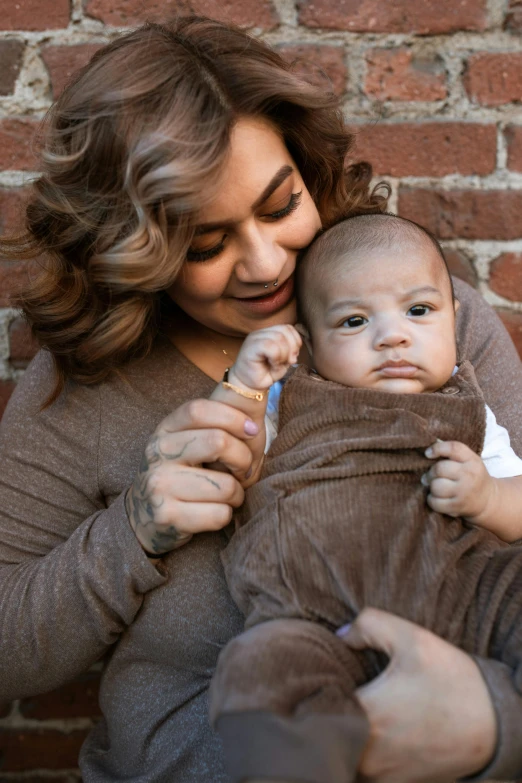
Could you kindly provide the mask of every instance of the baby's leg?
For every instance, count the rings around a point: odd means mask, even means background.
[[[352,695],[355,687],[375,675],[375,671],[365,656],[352,651],[331,632],[320,626],[303,620],[277,619],[253,627],[232,641],[221,654],[211,689],[211,719],[223,740],[228,771],[232,781],[289,781],[303,783],[348,783],[355,780],[358,762],[367,739],[368,729],[367,719]]]

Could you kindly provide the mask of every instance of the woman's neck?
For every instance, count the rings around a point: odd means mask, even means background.
[[[211,378],[217,382],[221,380],[226,369],[234,364],[244,338],[221,334],[197,322],[176,307],[176,311],[170,314],[165,326],[167,336],[177,349],[190,361]]]

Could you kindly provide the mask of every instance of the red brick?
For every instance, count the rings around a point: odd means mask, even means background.
[[[506,128],[505,135],[507,142],[508,159],[507,164],[509,169],[515,171],[522,172],[522,126],[511,125]]]
[[[486,26],[486,0],[461,0],[457,2],[440,2],[440,0],[395,0],[387,2],[380,0],[298,0],[299,20],[305,26],[362,32],[406,33],[429,34],[446,33],[461,30],[482,31]]]
[[[491,289],[500,295],[512,301],[522,301],[522,254],[516,253],[504,253],[493,260],[490,269],[489,285]]]
[[[473,287],[477,287],[478,281],[478,277],[476,272],[470,259],[461,252],[457,250],[444,248],[444,254],[451,274],[463,280]]]
[[[22,229],[24,221],[25,213],[24,207],[28,197],[30,190],[29,188],[0,188],[0,234],[7,234],[16,233]]]
[[[272,29],[279,24],[279,18],[271,0],[216,0],[151,0],[145,3],[141,0],[86,0],[85,13],[104,22],[105,24],[118,27],[135,25],[147,20],[162,20],[184,13],[192,12],[235,23],[244,27],[257,27],[267,30]]]
[[[4,381],[0,380],[0,419],[3,414],[8,401],[15,387],[15,383],[11,381]],[[2,765],[1,745],[0,741],[0,769]]]
[[[2,4],[2,15],[1,26],[3,30],[49,30],[67,27],[70,19],[70,0],[11,0]]]
[[[344,48],[336,46],[307,44],[297,45],[289,45],[283,44],[277,47],[278,52],[288,61],[294,65],[294,70],[299,73],[313,83],[328,89],[330,83],[335,93],[340,96],[346,91],[347,81],[347,72],[344,57]]]
[[[101,715],[98,700],[100,673],[87,673],[75,681],[64,686],[50,693],[22,700],[20,704],[20,709],[25,718],[41,720],[82,718],[80,717],[95,718]]]
[[[72,46],[48,46],[43,49],[42,56],[50,75],[54,99],[58,96],[74,74],[88,62],[92,56],[101,46],[101,44],[83,44]]]
[[[522,359],[522,313],[496,308],[498,314],[502,320],[516,347],[519,354]]]
[[[438,177],[453,173],[485,175],[494,171],[496,163],[496,128],[494,124],[454,123],[445,122],[435,123],[380,123],[354,128],[357,134],[356,147],[352,157],[359,160],[363,159],[371,162],[377,174],[396,176],[434,176]]]
[[[399,213],[425,226],[441,239],[451,239],[456,238],[509,240],[519,238],[521,233],[522,191],[508,190],[466,190],[446,191],[404,187],[399,190]]]
[[[9,262],[0,260],[0,307],[8,307],[13,305],[13,300],[23,285],[26,283],[28,274],[28,265],[26,262],[16,261]]]
[[[34,769],[47,769],[51,770],[72,769],[77,768],[79,750],[86,736],[87,731],[75,731],[67,733],[42,728],[21,730],[0,729],[0,767],[3,772],[28,771]]]
[[[39,347],[38,343],[33,336],[29,326],[23,318],[16,318],[10,325],[9,330],[10,362],[12,367],[19,369],[25,368],[36,353]]]
[[[12,118],[0,120],[0,168],[7,169],[34,170],[38,164],[32,148],[34,143],[35,132],[38,126],[37,122],[28,118]]]
[[[20,71],[25,47],[23,42],[13,39],[0,40],[0,95],[8,95],[13,93],[18,75]]]
[[[369,96],[382,100],[427,101],[442,100],[447,96],[446,75],[442,59],[436,55],[418,56],[410,49],[406,48],[398,49],[373,49],[366,56],[367,72],[365,84],[365,91]]]
[[[504,27],[508,30],[514,32],[522,32],[522,4],[521,0],[511,0],[505,20]]]
[[[476,103],[487,106],[499,106],[507,103],[520,102],[522,98],[522,53],[517,52],[509,53],[482,53],[474,55],[468,59],[463,80],[464,85],[470,99]]]

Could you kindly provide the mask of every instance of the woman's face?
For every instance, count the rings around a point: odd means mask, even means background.
[[[184,267],[168,293],[184,312],[202,325],[222,334],[241,336],[270,325],[295,321],[295,306],[293,292],[293,275],[298,251],[310,243],[321,225],[317,209],[281,137],[268,121],[258,118],[242,118],[236,124],[231,134],[230,147],[216,198],[201,210],[195,236]]]

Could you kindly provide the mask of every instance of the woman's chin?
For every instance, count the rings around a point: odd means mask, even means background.
[[[246,314],[238,311],[223,313],[221,318],[217,317],[212,319],[193,316],[189,316],[195,321],[205,328],[217,333],[235,338],[243,338],[253,331],[280,324],[293,324],[297,321],[295,299],[291,299],[282,309],[270,314]]]

